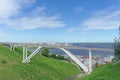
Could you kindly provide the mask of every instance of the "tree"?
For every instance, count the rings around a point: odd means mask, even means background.
[[[115,60],[115,62],[118,60],[120,60],[120,25],[119,27],[119,37],[117,38],[115,38],[114,47],[115,58],[112,60]]]
[[[43,48],[42,53],[43,56],[49,57],[49,49],[47,48]]]
[[[64,56],[59,55],[55,57],[58,59],[61,60],[65,60]]]
[[[54,59],[56,58],[56,54],[51,54],[51,58],[55,58]]]
[[[120,40],[116,38],[114,44],[114,48],[115,58],[116,58],[120,60]]]

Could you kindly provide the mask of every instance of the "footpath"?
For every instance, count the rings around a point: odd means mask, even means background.
[[[67,79],[68,80],[73,80],[77,78],[80,78],[86,75],[87,74],[80,73],[82,74],[78,74],[72,77]]]

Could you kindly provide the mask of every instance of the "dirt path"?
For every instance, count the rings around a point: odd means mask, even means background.
[[[72,77],[67,79],[68,80],[73,80],[77,78],[80,78],[86,75],[87,74],[78,74]]]

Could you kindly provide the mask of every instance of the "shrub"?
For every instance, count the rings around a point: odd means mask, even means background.
[[[0,61],[5,64],[6,63],[8,62],[4,60]]]
[[[52,58],[56,59],[56,54],[52,54],[50,55],[51,57]]]
[[[56,57],[56,58],[61,60],[65,60],[64,56],[59,55],[57,56]]]
[[[115,59],[112,61],[120,60],[120,25],[119,27],[119,37],[117,38],[118,37],[115,38],[114,47]]]
[[[42,53],[43,56],[49,57],[49,49],[47,48],[43,48]]]

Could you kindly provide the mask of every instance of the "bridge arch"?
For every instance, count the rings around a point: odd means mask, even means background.
[[[71,59],[75,61],[76,64],[80,67],[81,67],[82,70],[86,73],[91,73],[92,69],[91,60],[91,50],[89,50],[89,69],[77,58],[75,57],[77,56],[75,56],[69,51],[63,48],[57,48],[63,51],[63,53],[64,51],[66,55],[67,54]],[[23,63],[29,63],[31,58],[35,56],[40,50],[42,47],[43,46],[39,46],[34,52],[33,50],[33,54],[32,52],[28,57],[27,54],[27,47],[23,46]]]
[[[31,58],[38,53],[41,48],[44,47],[48,47],[59,48],[65,51],[67,55],[67,53],[72,54],[72,55],[73,56],[75,57],[73,54],[67,50],[65,49],[75,49],[88,50],[89,52],[89,68],[84,68],[87,66],[84,66],[85,65],[76,59],[76,61],[74,60],[83,70],[84,72],[89,74],[89,72],[90,74],[92,70],[91,61],[91,50],[94,51],[103,51],[114,52],[114,50],[110,48],[89,48],[85,47],[73,46],[63,46],[65,45],[61,46],[58,46],[49,44],[45,44],[31,43],[24,43],[10,42],[0,42],[0,44],[7,45],[9,46],[11,50],[15,50],[13,49],[18,46],[23,46],[23,63],[29,63]],[[37,46],[38,47],[32,54],[28,56],[27,53],[27,49],[28,51],[27,47],[24,46]],[[83,68],[81,65],[81,64],[83,64]],[[73,57],[70,58],[74,59],[73,58]],[[78,62],[80,63],[77,63]]]

